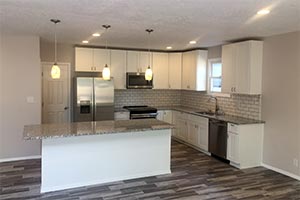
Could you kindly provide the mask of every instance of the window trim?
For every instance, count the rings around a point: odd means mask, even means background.
[[[212,75],[211,77],[212,68],[212,64],[215,63],[222,63],[222,59],[220,58],[211,58],[213,59],[208,59],[208,68],[207,72],[208,70],[207,77],[207,93],[210,95],[215,96],[230,97],[230,94],[219,92],[215,92],[211,91],[211,81]],[[223,68],[222,66],[222,70],[223,72]],[[221,75],[221,79],[222,81],[222,77]]]

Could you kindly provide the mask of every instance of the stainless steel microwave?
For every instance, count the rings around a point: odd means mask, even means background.
[[[126,88],[129,89],[152,89],[153,87],[153,78],[151,81],[147,81],[145,78],[145,73],[126,73]]]

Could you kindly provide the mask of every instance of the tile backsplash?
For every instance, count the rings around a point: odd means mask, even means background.
[[[253,119],[261,119],[261,95],[251,95],[237,94],[233,94],[229,97],[217,97],[220,109],[226,114]],[[205,92],[189,91],[184,91],[184,89],[181,93],[181,105],[184,106],[192,107],[207,110],[213,110],[214,112],[215,106],[215,100],[213,99],[209,100],[211,95],[207,95]]]
[[[115,107],[121,108],[125,105],[138,105],[161,106],[183,106],[196,108],[206,110],[214,110],[215,102],[214,100],[209,100],[210,95],[208,95],[204,92],[191,91],[179,90],[160,90],[138,89],[130,89],[128,90],[115,90]],[[261,119],[261,95],[252,95],[234,94],[229,97],[217,97],[219,104],[221,110],[225,112],[225,114],[254,119]]]
[[[178,106],[180,105],[181,97],[181,90],[163,90],[141,89],[128,89],[126,90],[115,90],[115,107],[119,107],[118,108],[122,107],[126,105],[139,105],[158,106]]]

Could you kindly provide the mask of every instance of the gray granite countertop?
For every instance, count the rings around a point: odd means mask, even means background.
[[[83,122],[72,123],[54,124],[25,125],[23,135],[25,140],[44,139],[50,138],[65,137],[81,136],[86,135],[114,134],[128,132],[149,131],[154,130],[171,129],[175,127],[168,123],[164,122],[154,119],[140,119],[136,120],[131,120],[109,121]]]
[[[196,112],[202,112],[206,110],[203,110],[194,108],[179,106],[172,106],[170,107],[155,107],[159,110],[172,110],[189,113],[190,114],[196,115],[209,118],[212,119],[216,119],[227,122],[239,125],[252,124],[258,124],[265,123],[264,121],[252,119],[245,118],[229,115],[216,115],[218,116],[212,115],[210,115],[200,114]]]

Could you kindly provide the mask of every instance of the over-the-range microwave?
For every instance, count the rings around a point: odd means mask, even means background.
[[[145,78],[145,73],[132,73],[128,72],[127,74],[126,72],[126,88],[129,89],[152,89],[153,87],[153,78],[151,81],[147,81]]]

